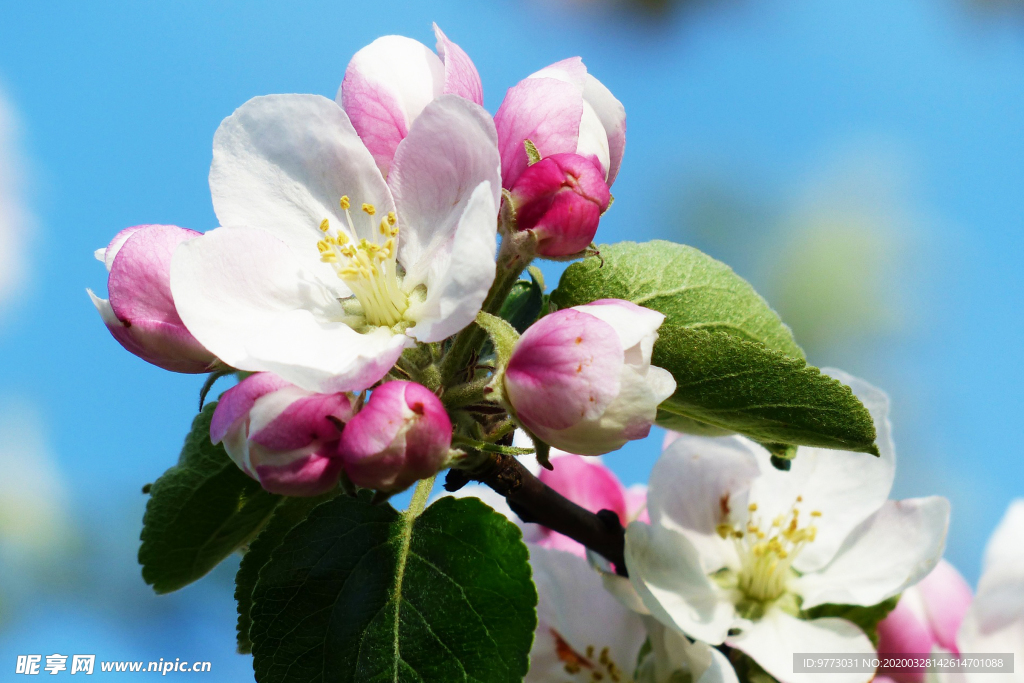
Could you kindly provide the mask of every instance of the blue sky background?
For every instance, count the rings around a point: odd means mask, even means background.
[[[276,3],[247,1],[211,3],[4,3],[0,8],[0,84],[19,119],[35,228],[25,255],[29,278],[18,300],[0,313],[0,404],[25,406],[40,424],[64,491],[61,505],[76,536],[43,571],[12,560],[0,578],[0,672],[14,666],[15,654],[94,653],[101,659],[211,659],[217,680],[249,680],[249,659],[235,655],[230,566],[175,595],[156,598],[143,584],[134,560],[144,501],[140,489],[173,463],[195,408],[201,377],[168,374],[127,354],[107,335],[83,289],[104,287],[105,272],[91,255],[122,227],[142,223],[171,223],[203,231],[216,226],[206,182],[212,137],[219,121],[252,96],[308,91],[333,97],[350,55],[379,35],[399,32],[432,45],[431,20],[470,53],[483,77],[487,109],[496,110],[507,87],[544,65],[577,53],[626,106],[629,126],[626,156],[600,236],[601,241],[663,237],[694,244],[730,262],[765,293],[821,290],[791,255],[821,234],[814,254],[853,282],[854,299],[837,299],[833,311],[865,301],[890,317],[862,335],[843,328],[843,313],[818,324],[810,361],[843,366],[891,393],[899,458],[895,496],[946,494],[954,504],[948,556],[974,583],[984,542],[1012,497],[1024,495],[1021,424],[1024,195],[1024,27],[1019,16],[980,14],[950,0],[797,0],[774,3],[723,1],[649,20],[583,3],[464,0]],[[660,433],[605,458],[627,483],[644,481],[659,451]],[[854,224],[838,242],[830,224]],[[545,268],[553,286],[559,268]]]

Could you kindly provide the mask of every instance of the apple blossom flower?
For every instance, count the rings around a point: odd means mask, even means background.
[[[317,394],[301,389],[270,373],[258,373],[249,376],[222,394],[215,409],[210,428],[211,442],[223,444],[228,454],[243,471],[272,493],[294,496],[311,496],[327,492],[336,486],[342,471],[342,463],[336,453],[342,425],[353,416],[352,400],[344,393]]]
[[[817,681],[816,675],[792,673],[792,652],[837,652],[868,655],[876,651],[859,627],[842,618],[808,618],[805,611],[823,604],[874,605],[900,593],[927,575],[941,559],[949,518],[949,502],[939,497],[887,501],[893,481],[895,458],[888,415],[888,398],[880,390],[838,371],[826,371],[851,387],[871,413],[878,431],[879,456],[801,447],[789,473],[775,470],[765,449],[740,436],[713,438],[679,436],[662,455],[651,473],[649,497],[650,526],[636,521],[626,531],[625,560],[633,587],[653,616],[666,625],[713,645],[724,643],[744,652],[782,683]],[[872,674],[834,673],[829,676],[839,683],[868,682]]]
[[[553,64],[533,74],[510,89],[495,116],[502,162],[502,179],[505,187],[511,189],[529,163],[524,141],[530,140],[542,157],[564,153],[577,154],[591,160],[600,168],[609,187],[613,184],[619,169],[625,145],[625,111],[623,106],[600,81],[590,75],[579,56]]]
[[[988,542],[985,552],[982,573],[975,598],[968,609],[957,637],[959,651],[965,653],[1012,653],[1014,657],[1014,673],[945,673],[941,680],[962,683],[996,683],[1024,681],[1024,499],[1016,499],[1010,506]]]
[[[455,94],[482,106],[483,95],[480,77],[471,59],[434,24],[437,54],[421,43],[407,37],[392,35],[380,37],[356,53],[350,61],[335,101],[346,111],[353,126],[373,156],[381,172],[386,176],[389,171],[399,144],[407,135],[414,120],[430,102],[443,94]]]
[[[614,473],[596,458],[576,455],[555,450],[549,455],[553,470],[541,469],[537,476],[545,484],[569,500],[594,513],[604,509],[615,512],[624,526],[637,519],[646,520],[646,487],[642,485],[626,488]],[[538,528],[531,536],[531,540],[539,546],[570,552],[580,557],[585,557],[586,549],[582,544],[566,536],[536,524],[529,525]]]
[[[556,154],[547,157],[525,169],[511,189],[511,200],[516,212],[516,226],[519,231],[531,230],[537,237],[537,254],[549,257],[564,257],[579,253],[588,247],[595,237],[601,215],[609,207],[611,196],[601,170],[586,158],[575,154]]]
[[[452,435],[452,424],[443,405],[434,393],[416,382],[390,381],[373,390],[367,403],[348,423],[342,435],[338,450],[348,477],[358,486],[389,492],[401,491],[417,481],[435,474],[448,459]]]
[[[141,225],[127,228],[118,233],[106,248],[96,250],[95,257],[105,265],[108,272],[108,299],[99,298],[90,288],[86,290],[107,328],[118,342],[128,351],[148,362],[167,370],[185,373],[204,373],[213,369],[218,360],[192,336],[180,319],[171,293],[169,272],[172,255],[178,244],[196,237],[201,233],[171,225]]]
[[[622,300],[606,299],[554,312],[542,318],[529,328],[516,343],[504,374],[505,394],[517,417],[528,430],[553,447],[582,455],[599,455],[622,447],[627,441],[646,437],[655,418],[657,406],[675,391],[675,382],[669,371],[650,365],[653,346],[665,315]]]
[[[214,208],[222,226],[179,246],[171,267],[171,287],[182,319],[191,333],[230,366],[246,371],[270,371],[307,390],[327,393],[363,390],[383,377],[407,346],[444,340],[473,321],[495,276],[496,224],[499,178],[494,125],[482,107],[454,95],[442,95],[425,106],[398,148],[386,182],[343,110],[333,101],[316,95],[275,95],[251,99],[223,122],[215,135],[210,181]]]
[[[950,563],[941,559],[934,569],[921,581],[903,592],[895,609],[879,623],[877,632],[879,637],[878,651],[886,655],[905,656],[927,654],[936,649],[957,654],[956,635],[972,598],[972,592],[966,581]],[[879,673],[898,683],[922,683],[925,679],[925,668],[915,670],[909,668],[891,669],[880,669]]]
[[[735,683],[738,678],[724,655],[702,643],[692,643],[684,636],[666,628],[656,621],[627,609],[603,589],[599,575],[582,559],[572,554],[530,544],[530,560],[538,596],[538,627],[530,655],[531,667],[525,679],[525,683],[592,683],[596,681],[615,681],[621,683],[670,683],[681,680],[691,680],[695,683]],[[650,637],[651,651],[637,664],[643,644]]]

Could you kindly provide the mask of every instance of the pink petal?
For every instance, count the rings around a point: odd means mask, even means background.
[[[268,424],[250,435],[250,440],[273,451],[286,451],[302,448],[316,441],[325,442],[337,441],[340,437],[341,431],[329,416],[346,423],[351,417],[353,412],[351,402],[345,393],[333,393],[331,394],[316,394],[296,400]]]
[[[565,309],[546,316],[529,328],[517,342],[505,373],[505,384],[508,395],[519,416],[529,427],[531,423],[555,430],[571,427],[589,415],[600,414],[618,394],[624,351],[613,328],[595,317],[572,309]]]
[[[171,225],[152,225],[136,230],[125,240],[112,262],[108,284],[111,306],[118,318],[124,322],[133,323],[148,320],[163,322],[184,327],[176,311],[169,284],[171,259],[176,247],[183,242],[201,235],[197,232]]]
[[[220,442],[235,423],[247,416],[258,398],[272,392],[291,385],[273,373],[261,372],[249,376],[222,394],[217,404],[211,423],[211,441],[215,444]]]
[[[616,513],[623,525],[628,523],[628,513],[624,487],[612,471],[594,459],[572,454],[555,457],[552,461],[553,470],[542,469],[538,475],[541,481],[573,502],[592,512],[608,509]]]
[[[564,81],[573,85],[582,92],[585,86],[587,74],[587,69],[581,57],[575,56],[560,61],[552,64],[532,74],[529,78],[554,78]]]
[[[502,181],[504,187],[511,188],[528,164],[524,141],[528,139],[534,143],[542,156],[576,152],[580,123],[583,113],[583,96],[581,90],[573,84],[554,78],[528,78],[509,89],[503,102],[494,118],[497,129],[502,165]]]
[[[930,653],[934,643],[927,625],[923,623],[907,601],[901,600],[896,607],[878,626],[879,646],[878,651],[883,654],[900,655]],[[885,669],[881,670],[898,683],[921,683],[924,679],[924,667],[917,669],[899,669],[893,670]]]
[[[130,236],[139,230],[150,227],[150,225],[139,225],[129,227],[122,230],[117,233],[106,248],[102,250],[103,254],[102,260],[109,273],[114,259],[120,249]],[[96,255],[99,256],[99,251]]]
[[[355,129],[373,156],[383,174],[387,174],[398,145],[408,132],[409,127],[425,106],[441,92],[446,78],[444,64],[430,49],[417,41],[401,36],[384,36],[358,51],[350,61],[336,99],[348,115]]]
[[[336,486],[342,470],[342,463],[340,459],[317,453],[300,457],[288,463],[279,465],[270,465],[266,464],[256,465],[257,478],[264,489],[272,493],[291,496],[313,496],[328,492]]]
[[[444,93],[454,94],[469,100],[479,105],[483,106],[483,94],[481,80],[476,68],[469,56],[456,44],[448,39],[435,22],[433,26],[437,40],[436,48],[438,54],[444,63],[445,74]]]
[[[956,636],[973,598],[972,590],[961,574],[947,560],[940,560],[939,564],[916,586],[926,607],[928,622],[937,643],[946,650],[957,653]]]

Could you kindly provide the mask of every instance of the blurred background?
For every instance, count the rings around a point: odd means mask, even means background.
[[[551,62],[577,54],[627,107],[628,151],[599,240],[668,238],[694,245],[735,267],[782,313],[815,365],[841,367],[886,389],[891,395],[899,461],[894,497],[941,494],[954,502],[947,556],[974,584],[984,543],[1012,497],[1024,495],[1024,447],[1021,439],[1024,327],[1024,3],[1007,0],[794,0],[770,3],[739,0],[470,0],[273,3],[248,1],[208,3],[4,3],[0,8],[0,529],[0,671],[12,672],[16,654],[96,654],[102,660],[208,659],[217,681],[251,680],[251,659],[234,654],[233,562],[175,595],[156,597],[142,581],[135,559],[145,499],[140,490],[175,462],[204,378],[165,373],[124,352],[105,331],[84,289],[104,290],[105,270],[91,255],[121,228],[139,223],[171,223],[203,231],[216,226],[206,182],[212,135],[220,120],[253,95],[306,91],[333,97],[351,54],[381,34],[402,33],[433,46],[432,20],[472,56],[483,78],[487,109],[495,112],[508,86]],[[661,432],[604,458],[626,483],[643,482],[659,453]],[[560,267],[544,267],[552,287]]]

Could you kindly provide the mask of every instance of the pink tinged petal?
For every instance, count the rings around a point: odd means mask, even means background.
[[[582,91],[576,85],[555,78],[543,77],[526,79],[510,89],[494,118],[498,134],[503,186],[510,189],[529,164],[523,141],[529,139],[534,143],[542,156],[564,153],[576,153],[584,107]]]
[[[250,440],[272,451],[284,451],[300,449],[313,443],[324,443],[337,442],[340,438],[341,430],[337,424],[347,422],[353,415],[352,404],[345,393],[319,394],[311,395],[296,387],[293,391],[283,390],[258,400],[252,414]]]
[[[149,225],[130,228],[120,232],[105,251],[104,257],[109,263],[110,274],[108,280],[109,300],[100,299],[89,290],[89,295],[111,333],[126,350],[155,365],[171,371],[187,373],[207,372],[217,359],[192,336],[183,324],[175,308],[169,285],[169,269],[171,256],[177,243],[197,237],[199,233],[174,226]]]
[[[246,419],[256,400],[265,395],[290,386],[288,382],[271,373],[261,372],[249,376],[223,393],[218,401],[211,422],[210,433],[212,444],[220,443],[230,429],[242,420]]]
[[[379,38],[357,52],[350,62],[336,98],[351,120],[354,127],[372,154],[383,174],[388,174],[397,146],[408,132],[414,120],[431,101],[445,91],[448,76],[445,63],[425,45],[407,37],[391,35]],[[460,77],[466,77],[460,69]]]
[[[574,85],[578,89],[582,90],[585,84],[585,80],[587,75],[587,70],[583,62],[581,57],[576,56],[559,61],[548,66],[530,75],[529,79],[552,78]]]
[[[949,502],[940,496],[888,502],[850,534],[829,565],[817,572],[805,574],[794,581],[794,587],[803,598],[804,609],[827,603],[870,606],[896,595],[919,581],[931,571],[942,557],[949,518]]]
[[[97,250],[93,253],[97,259],[103,262],[108,272],[111,270],[112,263],[118,252],[128,238],[136,232],[144,228],[151,227],[148,225],[139,225],[126,228],[117,233],[106,248]]]
[[[301,455],[283,462],[271,462],[255,465],[256,477],[264,489],[272,493],[290,496],[316,496],[327,492],[336,487],[343,468],[340,459],[319,453]],[[284,459],[279,457],[274,460]]]
[[[729,595],[712,582],[704,572],[698,551],[688,539],[680,533],[661,527],[634,522],[626,528],[625,557],[630,581],[646,607],[658,621],[677,629],[696,639],[715,645],[722,643],[736,618],[736,612]]]
[[[648,487],[643,484],[633,484],[625,490],[625,497],[627,508],[627,515],[628,521],[641,521],[646,523],[650,523],[650,518],[648,508]]]
[[[412,303],[405,316],[416,321],[416,325],[406,330],[406,334],[422,342],[441,341],[461,330],[475,320],[495,277],[494,255],[496,248],[495,216],[497,211],[492,192],[493,185],[486,181],[478,186],[471,197],[459,221],[448,254],[438,253],[440,257],[427,264],[429,282],[425,299]]]
[[[359,334],[345,323],[346,315],[335,293],[305,269],[286,244],[265,231],[247,228],[219,228],[179,246],[171,267],[171,286],[181,319],[196,337],[231,367],[257,372],[270,371],[307,390],[322,393],[363,390],[379,380],[396,362],[409,338],[383,327]]]
[[[573,154],[555,154],[529,167],[521,174],[512,189],[512,198],[516,211],[516,221],[518,230],[531,230],[538,236],[538,255],[552,257],[568,256],[586,249],[594,239],[602,213],[607,209],[610,201],[610,194],[601,171],[587,159]]]
[[[607,138],[607,146],[609,154],[609,164],[607,168],[607,183],[609,187],[614,183],[620,169],[626,141],[626,116],[624,107],[600,81],[588,74],[585,83],[583,92],[586,103],[591,107],[602,127]]]
[[[443,406],[434,394],[421,385],[409,382],[396,381],[383,384],[371,393],[369,401],[357,415],[350,420],[342,434],[338,451],[344,463],[346,473],[357,486],[387,491],[403,490],[418,480],[436,473],[446,460],[450,447],[452,430],[451,423]]]
[[[608,324],[591,315],[573,309],[565,309],[546,316],[529,328],[517,342],[505,373],[505,387],[508,397],[519,417],[529,429],[566,429],[590,417],[598,417],[620,392],[620,371],[623,365],[623,351],[617,336]]]
[[[435,23],[433,27],[437,39],[436,50],[444,65],[444,93],[457,95],[483,106],[483,93],[480,77],[471,59],[458,45],[451,41],[447,37]]]
[[[221,225],[265,229],[289,246],[305,268],[344,295],[348,293],[330,265],[320,262],[317,242],[321,237],[318,227],[325,218],[335,227],[348,233],[347,221],[338,201],[346,195],[354,208],[366,203],[375,205],[379,217],[394,209],[392,197],[371,155],[343,111],[335,102],[317,95],[274,95],[251,99],[222,122],[215,135],[210,180],[214,208]],[[371,238],[377,231],[379,220],[352,211],[358,238]]]
[[[485,181],[495,210],[486,223],[486,233],[496,236],[497,206],[500,198],[499,163],[496,134],[492,120],[481,107],[456,96],[444,95],[431,103],[417,120],[396,154],[388,184],[395,197],[399,223],[399,260],[408,272],[404,286],[408,289],[425,282],[428,289],[447,269],[454,246],[456,232],[475,193]]]
[[[931,652],[935,642],[927,623],[923,620],[924,616],[910,603],[919,596],[909,594],[916,589],[912,587],[904,593],[896,607],[878,626],[878,653],[894,656],[918,655]],[[920,683],[924,681],[925,668],[902,667],[898,668],[883,668],[879,671],[886,673],[897,683]]]
[[[947,560],[941,560],[931,572],[913,588],[919,595],[926,609],[927,621],[936,643],[945,650],[957,653],[956,635],[973,598],[973,592],[963,576]]]
[[[752,658],[771,675],[782,683],[822,683],[822,673],[793,673],[793,654],[801,652],[816,653],[842,653],[858,659],[862,656],[873,657],[876,651],[867,637],[854,623],[838,618],[826,618],[810,620],[798,619],[776,608],[768,611],[763,618],[737,636],[728,637],[726,643],[730,646],[741,650]],[[874,673],[847,673],[829,672],[826,680],[838,683],[866,683],[872,679]]]

